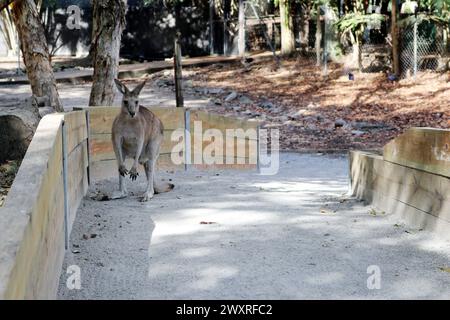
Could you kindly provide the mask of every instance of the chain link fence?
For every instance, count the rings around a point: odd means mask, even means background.
[[[418,72],[428,70],[441,71],[445,68],[444,63],[446,51],[445,48],[443,34],[443,28],[427,21],[422,21],[424,22],[414,24],[404,28],[401,31],[401,51],[400,55],[401,69],[401,73],[402,77],[416,76]]]

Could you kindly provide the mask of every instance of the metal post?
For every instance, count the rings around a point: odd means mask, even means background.
[[[215,1],[213,0],[209,0],[209,39],[210,51],[210,55],[213,55],[214,53],[214,25],[213,27],[214,22],[213,22],[215,7]]]
[[[64,119],[61,124],[62,128],[62,149],[63,171],[63,181],[64,203],[64,229],[65,249],[67,250],[69,246],[69,229],[68,225],[69,221],[69,202],[67,188],[67,183],[68,179],[67,174],[67,148],[66,129]]]
[[[189,110],[185,110],[184,114],[185,126],[185,140],[184,138],[185,144],[185,154],[184,152],[185,158],[185,170],[186,172],[188,168],[188,164],[192,163],[191,162],[191,153],[190,124],[190,112]]]
[[[257,129],[257,169],[258,173],[261,173],[260,166],[260,134],[260,127],[258,124]]]
[[[176,103],[176,107],[184,107],[183,91],[182,84],[182,62],[181,47],[179,41],[180,34],[178,32],[177,34],[174,43],[174,71],[175,83]]]
[[[89,110],[86,110],[85,112],[86,120],[87,138],[86,142],[87,144],[87,162],[88,160],[87,173],[88,185],[92,184],[91,183],[90,172],[90,127],[89,123],[90,121],[90,117]]]
[[[417,63],[418,65],[417,56],[417,49],[418,51],[417,44],[417,19],[414,23],[414,34],[413,43],[414,51],[413,56],[414,54],[413,67],[414,68],[413,71],[414,79],[416,78],[417,72]]]

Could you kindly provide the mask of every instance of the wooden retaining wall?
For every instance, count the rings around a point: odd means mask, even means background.
[[[111,142],[111,131],[112,123],[120,108],[116,107],[91,107],[68,113],[47,115],[40,122],[36,132],[24,158],[4,205],[0,210],[0,299],[55,299],[66,245],[78,207],[88,188],[89,181],[106,178],[117,175],[117,166]],[[244,152],[240,154],[234,145],[218,151],[218,157],[231,162],[223,165],[233,168],[257,168],[257,137],[246,134],[245,130],[257,128],[257,123],[250,123],[215,115],[210,115],[202,111],[192,111],[174,108],[149,108],[164,122],[164,140],[159,161],[159,167],[184,168],[184,164],[174,164],[172,156],[180,153],[173,147],[180,142],[171,140],[174,131],[180,132],[183,140],[188,136],[191,144],[187,148],[190,161],[202,155],[203,148],[209,145],[208,141],[196,141],[194,132],[201,122],[201,133],[207,133],[209,129],[213,129],[227,139],[227,129],[243,129],[231,138],[238,145],[243,146]],[[200,163],[198,167],[207,168],[217,165]],[[66,170],[64,171],[64,159],[66,159]]]
[[[382,156],[358,151],[350,152],[350,169],[351,191],[354,196],[388,213],[396,214],[409,225],[415,228],[433,230],[442,237],[450,238],[450,130],[426,128],[412,128],[389,143],[384,148]]]
[[[0,299],[50,299],[55,298],[65,250],[65,228],[70,231],[78,206],[88,187],[87,174],[87,141],[86,118],[84,112],[70,112],[72,113],[47,115],[41,121],[25,156],[4,205],[0,210]],[[63,129],[66,137],[67,171],[68,226],[64,222],[64,214],[63,135]]]
[[[186,112],[189,124],[187,129],[190,136],[190,154],[188,154],[190,164],[196,167],[205,169],[219,167],[239,169],[257,169],[257,136],[244,134],[249,129],[256,131],[259,123],[245,121],[223,116],[210,114],[204,111],[179,108],[148,107],[154,113],[162,120],[164,127],[164,141],[161,147],[160,156],[158,160],[158,168],[184,169],[184,164],[175,163],[171,157],[175,156],[184,158],[184,151],[173,148],[185,139]],[[120,107],[91,107],[82,109],[88,112],[90,137],[91,171],[91,178],[94,180],[117,176],[117,165],[111,140],[111,130],[113,121],[120,111]],[[203,159],[202,155],[206,147],[211,144],[212,139],[198,140],[194,134],[196,129],[201,128],[202,135],[210,129],[218,130],[226,141],[227,129],[243,129],[244,135],[238,131],[235,138],[229,137],[234,142],[233,146],[229,143],[215,155],[223,160],[218,163],[206,163]],[[174,131],[180,132],[183,140],[175,139]],[[244,152],[238,153],[237,146],[243,146]],[[133,161],[129,159],[126,163],[129,167]],[[202,159],[201,163],[194,163],[197,159]]]

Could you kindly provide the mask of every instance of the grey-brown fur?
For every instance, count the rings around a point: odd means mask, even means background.
[[[123,95],[121,111],[114,121],[112,128],[112,141],[118,165],[119,177],[119,193],[112,197],[119,198],[127,196],[127,191],[124,182],[124,178],[128,173],[133,181],[138,177],[137,166],[141,163],[144,167],[147,179],[147,186],[141,201],[147,201],[153,197],[154,193],[168,192],[175,186],[169,183],[159,186],[156,185],[155,176],[156,164],[163,138],[164,127],[160,119],[149,110],[144,107],[139,105],[139,94],[144,86],[146,81],[139,84],[136,88],[131,91],[121,82],[115,78],[116,86]],[[125,167],[124,160],[131,157],[134,161],[132,166],[129,172]]]

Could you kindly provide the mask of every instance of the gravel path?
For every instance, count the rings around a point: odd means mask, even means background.
[[[145,185],[141,176],[136,183],[127,182],[132,195],[127,199],[99,202],[86,197],[79,210],[71,236],[71,248],[66,254],[59,290],[59,299],[326,299],[331,298],[406,299],[427,298],[450,299],[450,273],[445,271],[450,265],[450,243],[437,240],[428,232],[409,229],[396,220],[395,216],[387,215],[347,198],[347,158],[342,156],[282,154],[280,172],[274,176],[261,176],[254,172],[216,170],[161,172],[160,178],[171,179],[176,186],[172,192],[156,196],[148,203],[139,203],[137,197]],[[66,288],[67,267],[75,264],[81,268],[81,290],[70,290]],[[376,266],[381,272],[380,289],[367,289],[368,266]],[[118,186],[116,180],[98,182],[91,186],[91,194],[97,190],[111,191]]]

